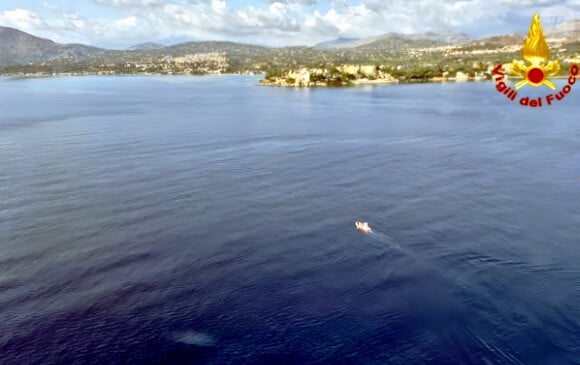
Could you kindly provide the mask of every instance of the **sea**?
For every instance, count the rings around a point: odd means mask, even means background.
[[[552,106],[526,108],[498,93],[493,82],[418,84],[309,89],[257,86],[260,76],[131,76],[0,79],[0,364],[515,364],[560,365],[580,363],[580,90],[574,90]],[[362,235],[353,224],[357,220],[369,222],[373,232]]]

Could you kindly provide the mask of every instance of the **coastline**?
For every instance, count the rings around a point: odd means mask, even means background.
[[[353,80],[339,84],[330,84],[326,82],[311,82],[308,86],[304,85],[298,85],[287,83],[282,83],[266,79],[260,79],[256,86],[296,88],[342,88],[385,85],[397,85],[416,84],[480,82],[489,82],[494,80],[491,78],[477,76],[475,77],[443,77],[399,79],[394,80],[390,79],[370,79],[364,78]],[[64,72],[60,73],[37,73],[15,74],[0,74],[0,78],[15,80],[24,79],[65,78],[96,77],[109,77],[113,76],[120,77],[207,77],[234,76],[259,76],[264,74],[234,72],[230,73],[215,73],[199,74],[135,73],[93,72]],[[551,77],[551,79],[562,80],[568,79],[568,76],[561,75]],[[521,80],[521,77],[508,77],[507,80]]]
[[[360,79],[351,81],[347,83],[346,82],[341,85],[330,85],[326,83],[319,83],[321,82],[311,83],[309,86],[284,83],[263,79],[256,85],[260,86],[273,87],[298,88],[342,88],[366,86],[387,85],[429,84],[442,83],[461,83],[484,82],[493,82],[493,78],[489,77],[475,76],[477,77],[442,77],[401,79],[397,79],[397,81]],[[557,80],[567,80],[569,76],[561,75],[551,77],[549,78]],[[512,80],[516,82],[524,78],[518,77],[507,77],[506,80]]]
[[[192,74],[143,73],[108,73],[86,72],[65,72],[61,73],[38,73],[16,74],[0,74],[0,78],[12,80],[37,79],[60,78],[102,77],[205,77],[240,76],[248,77],[249,76],[260,76],[260,74],[238,73],[240,72],[230,73]],[[255,86],[298,88],[343,88],[369,86],[407,84],[437,83],[458,82],[492,81],[489,79],[481,79],[473,78],[457,80],[454,78],[435,78],[427,79],[385,80],[379,79],[375,80],[363,78],[344,83],[340,85],[323,82],[313,82],[308,86],[297,86],[293,84],[283,84],[261,78]]]
[[[361,79],[353,80],[349,82],[345,82],[340,85],[316,82],[315,83],[311,83],[307,86],[303,85],[298,85],[287,83],[282,83],[263,79],[257,84],[258,86],[275,87],[307,88],[332,88],[355,87],[366,86],[389,85],[421,84],[426,83],[451,83],[474,82],[487,82],[492,81],[491,78],[479,77],[459,78],[449,77],[445,78],[441,77],[433,77],[435,78],[415,79],[407,79],[387,80],[379,79],[375,80],[365,79]]]
[[[238,76],[258,76],[261,74],[242,73],[238,72],[228,73],[207,73],[203,74],[167,73],[150,73],[146,72],[140,73],[126,73],[104,72],[72,72],[50,73],[40,73],[8,73],[0,74],[0,77],[10,79],[24,79],[47,78],[88,77],[96,77],[94,76],[103,77],[113,76],[124,77],[147,76],[152,76],[157,77],[161,76],[166,77],[172,77],[176,76],[183,77],[201,77]]]

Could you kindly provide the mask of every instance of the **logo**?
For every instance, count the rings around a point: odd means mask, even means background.
[[[538,88],[544,86],[552,90],[556,90],[556,86],[549,78],[559,75],[561,67],[558,60],[550,61],[550,51],[541,24],[540,17],[536,12],[532,19],[528,35],[524,42],[522,50],[522,57],[525,61],[514,60],[511,64],[511,74],[516,77],[520,77],[524,79],[516,83],[514,89],[506,84],[507,80],[503,65],[499,65],[494,68],[493,73],[497,91],[505,95],[509,100],[514,101],[519,100],[519,104],[523,106],[534,107],[551,106],[557,101],[563,100],[566,95],[570,93],[578,75],[578,64],[572,64],[567,84],[555,94],[550,93],[542,97],[533,98],[526,96],[518,98],[518,90],[525,86]]]

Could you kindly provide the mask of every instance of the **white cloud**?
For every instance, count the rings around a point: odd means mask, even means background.
[[[68,25],[73,29],[78,30],[82,30],[88,28],[88,24],[87,20],[80,16],[75,14],[66,14],[64,15],[65,25],[69,24]]]
[[[135,27],[137,24],[137,19],[135,16],[131,16],[126,18],[120,19],[118,20],[114,23],[117,28],[128,28]]]
[[[277,45],[284,44],[311,44],[339,36],[365,37],[389,32],[412,33],[429,31],[446,32],[468,29],[472,32],[488,35],[513,31],[526,32],[525,23],[536,10],[544,17],[544,27],[551,22],[571,19],[579,16],[580,0],[464,0],[460,1],[442,0],[333,0],[324,11],[315,0],[264,0],[256,6],[233,7],[225,0],[90,0],[95,4],[108,7],[120,13],[117,19],[98,19],[86,14],[71,14],[61,9],[52,13],[62,13],[58,18],[42,18],[33,11],[25,9],[7,10],[0,14],[0,24],[12,26],[60,41],[72,41],[103,45],[166,39],[221,39]]]
[[[59,8],[58,6],[52,3],[47,2],[43,2],[43,7],[47,8],[45,9],[54,10],[58,10]]]
[[[135,7],[146,6],[159,5],[165,2],[161,0],[91,0],[98,4],[107,5],[117,7]]]
[[[212,10],[217,14],[223,15],[225,13],[226,7],[226,1],[214,0],[212,0]]]
[[[3,24],[25,30],[35,29],[39,27],[43,26],[43,22],[36,13],[27,9],[17,8],[18,9],[4,11],[4,12],[0,14],[0,24]]]

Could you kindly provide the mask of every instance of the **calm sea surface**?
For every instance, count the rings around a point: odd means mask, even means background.
[[[0,364],[39,364],[580,364],[580,88],[553,108],[526,109],[508,101],[488,83],[405,85],[368,88],[306,90],[257,87],[258,77],[101,77],[16,80],[0,79]],[[364,236],[354,229],[354,220],[368,220],[376,233]]]

